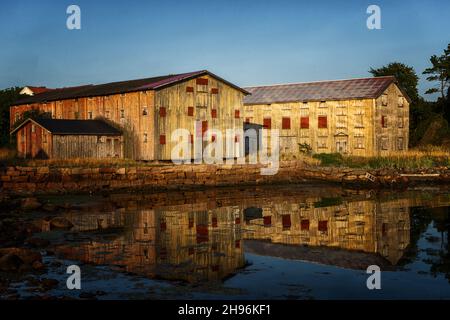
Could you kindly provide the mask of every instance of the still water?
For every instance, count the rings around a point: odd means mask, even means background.
[[[218,189],[201,191],[142,194],[115,194],[102,197],[50,197],[45,200],[55,204],[64,204],[66,208],[57,214],[73,222],[74,227],[68,231],[55,231],[48,228],[47,220],[36,217],[42,228],[41,237],[51,240],[54,255],[45,259],[77,264],[82,268],[84,290],[102,290],[104,299],[113,298],[140,299],[148,298],[229,299],[450,299],[450,256],[449,252],[450,206],[450,191],[440,188],[402,191],[355,191],[321,185],[306,186],[274,186],[262,188]],[[381,290],[368,290],[366,270],[372,264],[381,268]],[[64,268],[49,276],[64,278]],[[61,287],[52,294],[71,295]]]

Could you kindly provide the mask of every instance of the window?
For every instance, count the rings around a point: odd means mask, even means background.
[[[235,110],[235,117],[234,115],[235,119],[239,119],[240,117],[240,110]]]
[[[92,111],[88,111],[88,119],[93,119],[93,115]]]
[[[143,138],[143,142],[146,143],[148,142],[148,137],[147,133],[144,133]]]
[[[337,119],[336,126],[338,128],[344,128],[348,127],[346,125],[347,116],[345,115],[337,115]]]
[[[326,149],[327,147],[327,139],[321,138],[319,138],[317,142],[317,147],[320,149]]]
[[[327,101],[321,101],[319,105],[319,108],[326,108],[327,107],[326,102]]]
[[[318,128],[327,128],[327,116],[319,116],[318,119]]]
[[[302,231],[306,231],[309,230],[310,226],[310,221],[308,219],[304,219],[302,220],[301,221],[301,229]]]
[[[404,121],[402,116],[399,116],[398,119],[398,128],[403,128],[404,126]]]
[[[403,107],[404,105],[404,98],[402,96],[398,96],[398,107]]]
[[[271,118],[264,118],[263,121],[263,127],[266,129],[271,129]]]
[[[381,102],[382,100],[382,106],[387,106],[388,104],[388,96],[387,94],[383,94],[382,97]]]
[[[271,220],[271,216],[264,216],[263,218],[263,222],[265,227],[270,227],[272,224]]]
[[[211,112],[211,117],[213,118],[217,118],[217,109],[212,109]]]
[[[308,129],[309,127],[309,117],[301,117],[300,122],[301,126],[299,126],[303,129]]]
[[[360,135],[362,136],[355,136],[355,149],[364,149],[364,136]]]
[[[194,107],[188,107],[188,116],[194,116]]]
[[[397,150],[404,150],[404,138],[402,137],[398,137],[397,140]]]
[[[194,92],[194,88],[190,86],[187,86],[186,88],[186,92],[189,93],[193,93]]]
[[[382,137],[380,140],[380,145],[382,146],[380,146],[382,150],[388,150],[389,148],[389,139],[386,137]]]
[[[291,129],[291,122],[289,117],[283,117],[282,120],[282,129]]]
[[[147,107],[143,107],[142,111],[142,115],[145,116],[149,115],[148,114],[148,108]]]
[[[388,125],[387,116],[382,116],[381,119],[381,124],[382,128],[387,128]]]
[[[318,231],[323,232],[327,232],[328,230],[328,221],[324,220],[325,221],[319,221],[318,226]]]
[[[284,215],[282,215],[282,222],[283,230],[287,230],[291,228],[291,216],[288,214]]]
[[[31,132],[34,133],[35,133],[36,129],[34,123],[31,127]]]
[[[46,133],[42,131],[42,141],[43,143],[47,143],[47,134]]]
[[[165,145],[166,143],[166,136],[164,135],[160,135],[160,143],[161,145]]]
[[[121,109],[120,112],[120,117],[121,119],[125,118],[125,114],[124,109]]]
[[[211,94],[218,94],[219,93],[219,89],[217,88],[212,88],[211,90]]]
[[[108,110],[106,111],[105,112],[105,118],[109,119],[110,117],[110,111]]]
[[[15,122],[17,122],[20,118],[20,117],[19,113],[16,113],[15,116]]]
[[[197,88],[197,92],[208,92],[208,79],[201,78],[197,78],[196,81]]]
[[[160,107],[159,112],[160,117],[166,117],[166,108],[164,107]]]
[[[358,128],[363,128],[364,126],[364,115],[362,114],[356,114],[355,117],[355,127]]]

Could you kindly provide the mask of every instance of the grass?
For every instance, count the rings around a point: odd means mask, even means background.
[[[439,147],[428,147],[426,148],[416,149],[400,152],[392,152],[384,156],[366,157],[344,156],[340,154],[319,154],[313,155],[313,158],[320,160],[320,164],[323,166],[332,166],[356,168],[378,169],[382,168],[403,169],[424,169],[438,167],[450,167],[450,151]]]

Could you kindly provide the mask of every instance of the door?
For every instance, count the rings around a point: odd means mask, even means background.
[[[342,139],[341,139],[337,141],[336,142],[336,151],[339,153],[347,153],[347,141]]]

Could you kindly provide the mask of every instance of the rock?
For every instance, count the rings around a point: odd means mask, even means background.
[[[24,210],[34,210],[39,208],[43,205],[42,204],[38,202],[36,198],[26,198],[21,200],[21,208]]]
[[[0,270],[8,272],[17,271],[24,262],[17,255],[13,254],[5,254],[7,255],[3,255],[0,259]]]
[[[35,248],[43,248],[47,247],[50,243],[48,240],[39,238],[31,238],[26,241],[26,243],[29,245]]]
[[[45,269],[45,265],[41,262],[39,261],[34,261],[32,264],[32,268],[37,271],[40,271]]]
[[[50,220],[50,228],[53,229],[60,229],[67,230],[71,229],[74,225],[67,219],[63,217],[56,217]]]
[[[41,208],[44,210],[48,212],[53,212],[57,210],[57,206],[56,206],[52,204],[48,203],[46,204]]]
[[[42,257],[40,253],[29,249],[22,248],[18,248],[12,247],[14,248],[6,248],[0,249],[0,256],[2,257],[6,255],[15,255],[20,258],[23,262],[24,263],[32,265],[34,263],[33,262],[37,261],[41,262],[42,261]]]
[[[60,282],[54,279],[49,279],[45,278],[41,280],[41,285],[43,288],[48,290],[53,288],[57,286],[59,283]]]

